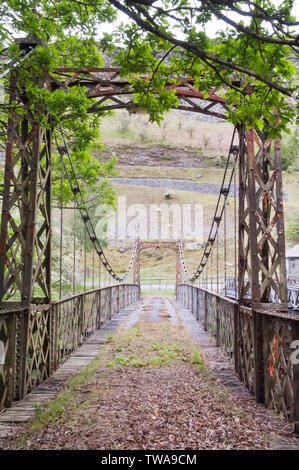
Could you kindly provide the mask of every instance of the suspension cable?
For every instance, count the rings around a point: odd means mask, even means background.
[[[98,239],[85,202],[84,197],[80,188],[78,180],[71,157],[71,155],[62,130],[60,130],[63,146],[59,145],[56,138],[56,145],[61,158],[65,174],[72,190],[77,208],[78,208],[86,231],[86,233],[90,240],[105,269],[116,281],[123,282],[126,278],[131,270],[135,260],[137,248],[137,240],[135,240],[130,261],[126,271],[123,275],[119,276],[112,268],[108,260],[105,255],[101,245]],[[67,155],[70,168],[68,170],[64,159],[64,155]],[[72,183],[75,182],[75,185]]]
[[[189,272],[184,261],[183,248],[180,249],[180,254],[181,266],[186,278],[189,282],[193,282],[200,277],[209,263],[207,262],[212,250],[215,240],[217,247],[217,266],[218,264],[218,236],[219,226],[224,216],[226,220],[225,208],[227,203],[227,199],[230,192],[232,181],[236,170],[236,166],[240,150],[240,146],[234,144],[237,133],[237,128],[235,125],[232,137],[229,151],[218,197],[208,237],[204,245],[204,250],[198,267],[192,276]],[[233,166],[227,183],[227,176],[231,160],[231,156],[233,156]],[[217,269],[217,285],[218,283],[218,267]],[[225,255],[226,259],[226,248],[224,245]],[[221,198],[224,199],[221,205]],[[224,229],[226,233],[226,227]],[[225,265],[223,269],[226,269]],[[207,274],[208,269],[206,271]]]

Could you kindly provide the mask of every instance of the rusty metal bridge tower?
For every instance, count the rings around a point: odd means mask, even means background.
[[[280,141],[277,139],[273,142],[265,135],[252,129],[240,132],[239,171],[239,249],[238,257],[239,267],[238,277],[239,281],[239,299],[242,304],[248,304],[248,293],[251,292],[249,303],[256,306],[268,309],[287,310],[287,284],[285,250],[285,236],[283,206],[282,174]],[[270,288],[276,293],[276,302],[269,304]]]
[[[142,250],[151,249],[155,249],[159,248],[170,249],[174,250],[176,254],[176,290],[178,285],[182,283],[183,279],[182,267],[180,260],[180,251],[179,249],[181,244],[181,240],[169,241],[155,240],[157,241],[140,241],[139,239],[137,240],[136,255],[133,270],[133,283],[139,285],[140,285],[140,258]]]
[[[51,164],[52,142],[51,117],[46,110],[39,110],[46,115],[47,127],[32,119],[27,97],[23,95],[16,70],[11,73],[10,86],[10,105],[12,111],[8,125],[0,242],[0,300],[4,299],[5,294],[12,286],[19,295],[21,305],[26,305],[51,302]],[[285,309],[287,301],[287,285],[285,259],[285,243],[280,142],[276,138],[273,151],[268,136],[253,129],[246,129],[242,124],[238,128],[239,139],[238,148],[239,172],[238,271],[240,303],[257,305],[273,309]],[[37,85],[48,88],[69,87],[80,84],[87,87],[87,97],[100,99],[91,107],[90,112],[98,113],[105,109],[137,108],[132,98],[133,90],[127,81],[119,78],[119,70],[114,68],[94,69],[63,68],[55,71],[56,76],[61,76],[61,81],[47,77]],[[176,90],[179,100],[178,108],[215,116],[225,119],[225,100],[212,91],[205,101],[204,96],[196,90],[191,81],[178,83]],[[36,47],[36,41],[22,40],[19,46],[25,50]],[[276,292],[276,302],[269,304],[270,287]],[[24,110],[22,118],[15,110],[16,105]],[[213,246],[213,238],[207,243]],[[198,99],[205,103],[198,105]],[[221,104],[223,112],[218,110]]]

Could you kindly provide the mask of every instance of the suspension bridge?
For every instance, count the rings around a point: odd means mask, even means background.
[[[18,86],[18,65],[6,67],[5,74],[10,74],[9,95],[11,109],[17,103],[24,113],[11,113],[8,122],[0,242],[0,397],[1,419],[7,422],[5,411],[40,386],[85,342],[121,312],[138,308],[142,286],[140,282],[140,257],[143,250],[157,247],[174,250],[176,257],[176,302],[179,308],[189,310],[222,350],[226,352],[240,379],[259,403],[284,415],[294,426],[294,431],[299,432],[299,366],[291,360],[294,342],[299,341],[299,319],[294,308],[298,302],[298,287],[288,284],[286,269],[281,158],[280,142],[255,129],[247,129],[242,122],[234,129],[218,199],[203,253],[194,272],[190,272],[185,260],[182,240],[135,240],[127,270],[117,273],[100,243],[78,180],[66,137],[61,130],[54,142],[51,126],[44,127],[32,119],[28,105]],[[59,299],[54,299],[52,281],[52,239],[53,225],[51,195],[51,160],[56,148],[62,161],[62,178],[66,178],[72,190],[74,221],[79,213],[83,224],[85,245],[83,290],[76,292],[76,233],[74,229],[73,273],[72,292],[63,295],[61,269],[59,283]],[[133,99],[133,89],[117,68],[59,68],[44,84],[51,89],[85,86],[88,97],[98,99],[89,109],[89,113],[99,113],[108,109],[137,109]],[[207,97],[196,90],[191,80],[169,85],[179,98],[178,109],[210,115],[225,120],[226,103],[214,89]],[[233,220],[234,244],[231,267],[228,272],[227,233],[227,205],[229,192],[233,191]],[[92,281],[87,282],[86,239],[92,246]],[[34,41],[24,41],[20,43],[25,55],[35,46]],[[63,210],[61,206],[60,243],[62,247]],[[47,121],[51,122],[51,115],[45,110]],[[60,263],[64,262],[61,250]]]

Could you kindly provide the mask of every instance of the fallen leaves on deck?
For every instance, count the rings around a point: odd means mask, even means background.
[[[55,423],[50,423],[34,432],[27,430],[19,444],[15,441],[7,444],[7,448],[40,449],[228,449],[264,449],[271,448],[270,437],[279,424],[279,419],[267,413],[259,406],[245,397],[233,395],[226,390],[209,370],[199,366],[198,360],[194,361],[194,348],[185,330],[180,326],[170,325],[166,319],[163,323],[147,323],[143,317],[137,329],[119,331],[118,335],[106,346],[106,351],[98,369],[92,379],[75,390],[72,401]],[[149,309],[144,308],[144,317]]]

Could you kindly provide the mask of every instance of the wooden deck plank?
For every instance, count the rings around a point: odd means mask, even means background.
[[[35,410],[30,411],[14,410],[7,410],[1,415],[0,416],[0,422],[23,422],[27,421],[35,416]]]
[[[2,423],[0,427],[0,439],[3,439],[14,435],[15,432],[21,428],[19,426],[6,424]]]

